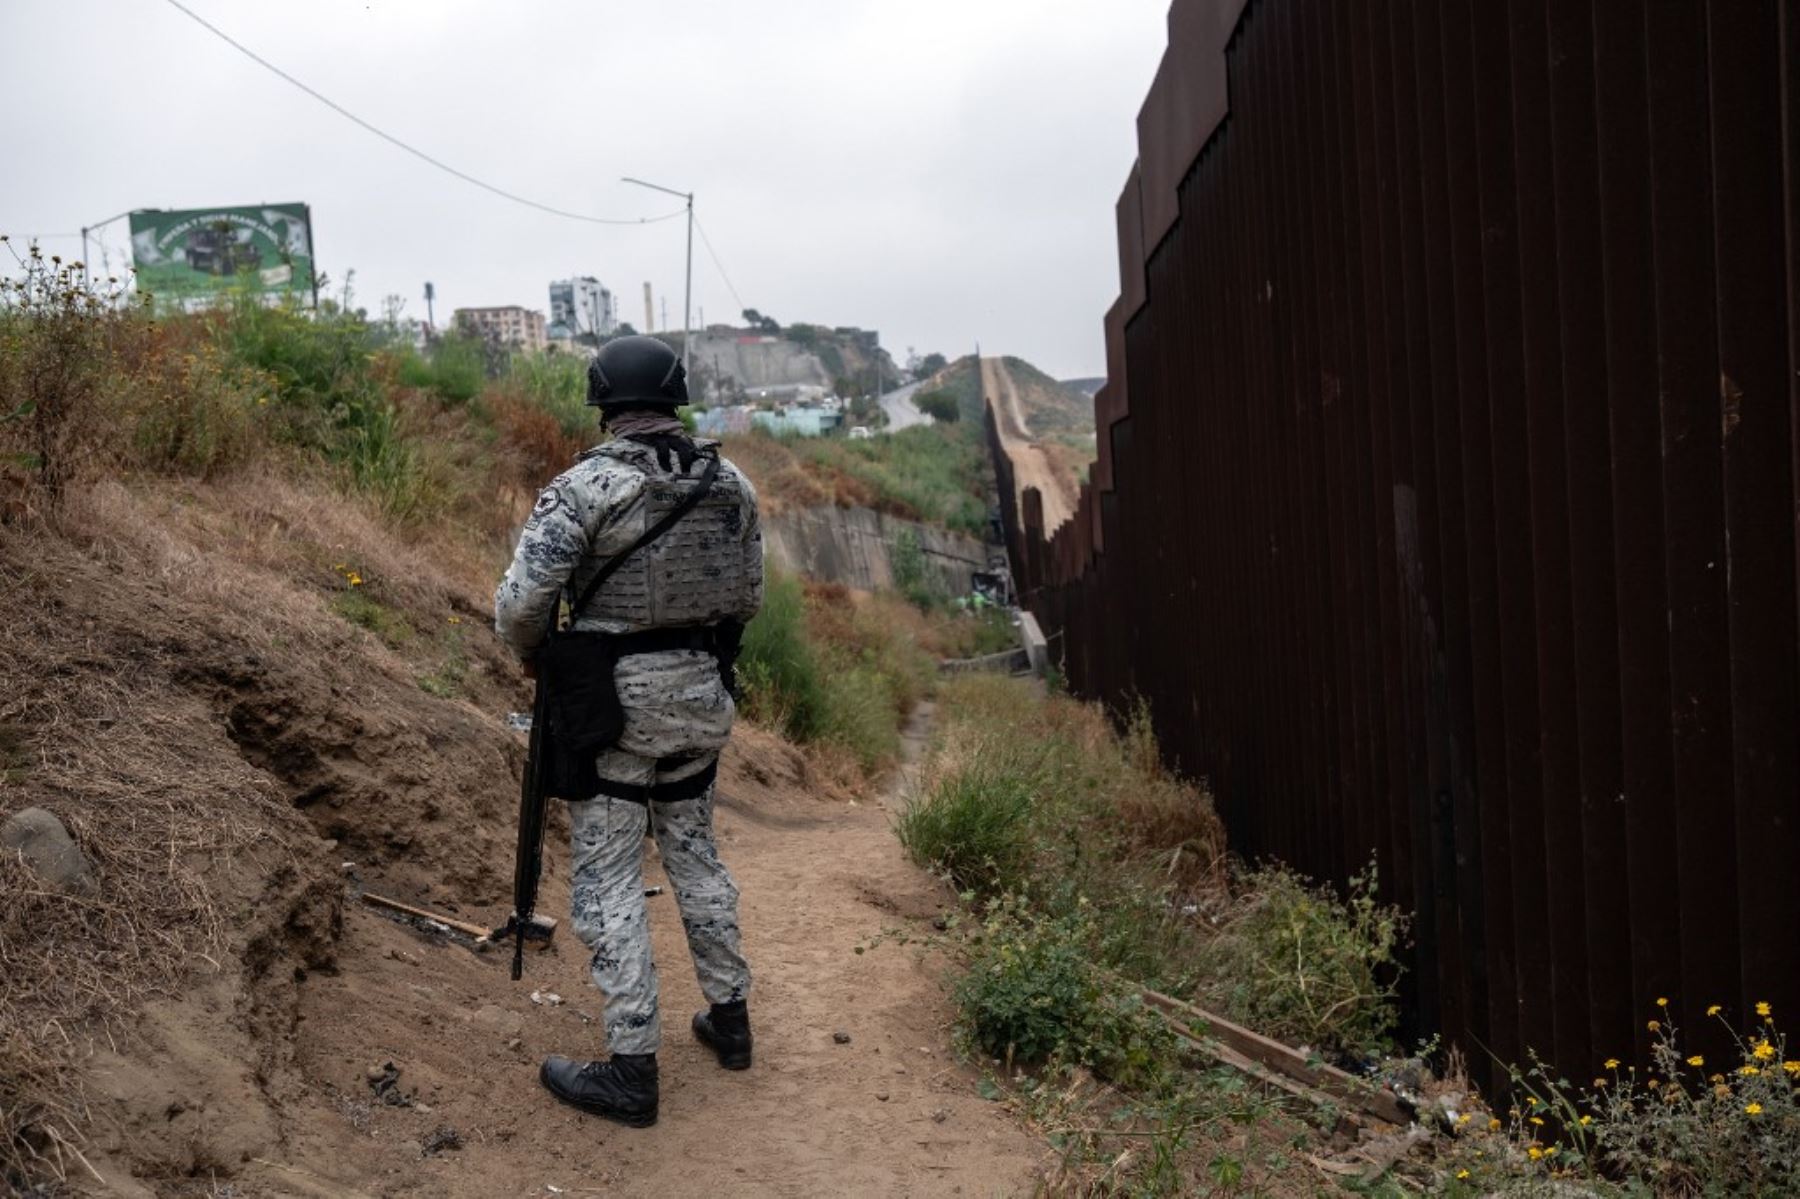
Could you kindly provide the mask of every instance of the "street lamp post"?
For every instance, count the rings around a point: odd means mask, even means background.
[[[693,193],[681,191],[630,177],[622,177],[622,181],[683,198],[686,202],[687,224],[686,253],[686,277],[684,289],[684,333],[682,354],[684,374],[691,375],[691,311],[692,251],[694,224]]]

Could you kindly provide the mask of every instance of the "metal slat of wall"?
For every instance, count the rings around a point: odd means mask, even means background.
[[[1521,1057],[1518,1023],[1518,985],[1514,938],[1511,830],[1507,809],[1506,738],[1502,632],[1495,531],[1493,447],[1488,396],[1479,160],[1470,0],[1452,0],[1443,7],[1441,37],[1449,177],[1454,289],[1458,350],[1457,394],[1460,406],[1470,618],[1476,736],[1474,764],[1481,836],[1483,900],[1490,999],[1488,1045],[1503,1062]]]
[[[1457,398],[1460,373],[1453,232],[1457,214],[1450,195],[1449,131],[1443,99],[1445,80],[1441,8],[1429,3],[1415,6],[1414,41],[1417,80],[1429,340],[1439,518],[1435,532],[1440,552],[1441,622],[1432,664],[1431,704],[1445,733],[1446,789],[1434,797],[1435,813],[1448,813],[1455,854],[1458,933],[1463,951],[1459,986],[1465,998],[1467,1029],[1477,1043],[1490,1044],[1491,1007],[1481,823],[1475,761],[1477,740],[1469,556],[1461,406]],[[1471,1057],[1471,1071],[1484,1084],[1492,1072],[1488,1055]]]
[[[1329,699],[1329,591],[1325,563],[1323,469],[1318,434],[1319,329],[1312,300],[1316,257],[1313,171],[1315,160],[1308,141],[1314,128],[1299,8],[1292,5],[1273,6],[1282,26],[1279,87],[1284,103],[1283,135],[1287,176],[1283,190],[1288,236],[1282,240],[1295,257],[1285,303],[1292,320],[1292,368],[1283,402],[1295,431],[1294,537],[1286,547],[1300,577],[1302,657],[1297,665],[1305,715],[1305,794],[1296,860],[1317,864],[1327,860],[1330,810],[1336,803],[1337,777],[1332,767],[1332,711]]]
[[[1278,679],[1281,785],[1279,800],[1288,815],[1289,856],[1295,860],[1308,853],[1309,806],[1316,794],[1309,778],[1310,756],[1305,657],[1307,586],[1299,553],[1298,512],[1300,492],[1298,431],[1292,406],[1296,330],[1293,300],[1299,289],[1292,266],[1293,240],[1279,236],[1279,230],[1294,227],[1286,208],[1296,200],[1289,184],[1285,139],[1291,97],[1283,88],[1282,69],[1290,36],[1291,11],[1276,5],[1258,13],[1267,26],[1262,37],[1262,65],[1254,77],[1259,89],[1254,101],[1264,114],[1264,210],[1275,218],[1258,222],[1265,276],[1271,342],[1267,350],[1271,382],[1265,401],[1272,467],[1270,565],[1275,591],[1292,617],[1276,624],[1280,673]]]
[[[1379,634],[1378,593],[1373,574],[1372,455],[1369,432],[1370,376],[1368,289],[1364,244],[1368,218],[1362,184],[1366,162],[1358,143],[1364,117],[1358,110],[1359,45],[1356,36],[1358,11],[1350,6],[1334,6],[1332,42],[1339,98],[1339,148],[1344,226],[1340,247],[1347,299],[1342,425],[1348,468],[1344,500],[1351,521],[1347,546],[1350,570],[1352,681],[1362,782],[1355,795],[1355,844],[1347,846],[1352,870],[1365,869],[1380,853],[1380,810],[1385,778],[1385,755],[1381,747],[1382,715],[1378,683]]]
[[[1503,800],[1508,828],[1513,926],[1521,1047],[1550,1057],[1554,1053],[1551,938],[1548,923],[1537,677],[1538,646],[1523,346],[1510,42],[1505,4],[1471,4],[1476,119],[1481,265],[1494,514],[1494,544],[1501,653],[1500,668],[1507,788]]]
[[[1394,81],[1399,69],[1393,55],[1392,20],[1397,4],[1385,0],[1365,13],[1366,89],[1371,110],[1368,128],[1375,143],[1376,212],[1379,218],[1382,336],[1371,352],[1380,359],[1385,381],[1385,415],[1375,433],[1387,463],[1377,497],[1378,528],[1384,543],[1375,562],[1382,581],[1384,637],[1384,701],[1389,718],[1387,812],[1392,861],[1383,863],[1385,891],[1404,909],[1415,913],[1414,940],[1424,957],[1426,940],[1435,940],[1435,909],[1429,881],[1430,840],[1414,831],[1429,829],[1424,781],[1422,689],[1417,685],[1417,513],[1411,441],[1412,381],[1407,351],[1409,312],[1400,201],[1399,110],[1395,103]],[[1431,1011],[1438,1008],[1434,951],[1428,980],[1424,966],[1401,979],[1411,1018],[1407,1031],[1417,1037],[1423,1031],[1417,1020],[1419,987],[1429,987]]]
[[[1245,107],[1258,113],[1250,148],[1255,161],[1254,192],[1248,199],[1248,212],[1263,214],[1251,223],[1254,273],[1249,281],[1257,323],[1253,365],[1259,378],[1253,412],[1261,454],[1262,528],[1254,547],[1265,583],[1263,592],[1273,607],[1292,613],[1303,592],[1289,568],[1293,556],[1282,549],[1288,538],[1287,516],[1293,490],[1291,437],[1285,433],[1286,350],[1291,334],[1282,318],[1286,303],[1285,279],[1278,294],[1276,281],[1283,273],[1270,215],[1281,203],[1277,155],[1280,112],[1274,90],[1278,32],[1270,9],[1256,9],[1249,50],[1256,68],[1244,76],[1251,94]],[[1280,808],[1286,856],[1295,856],[1304,824],[1305,791],[1299,778],[1301,713],[1298,707],[1297,620],[1266,622],[1268,665],[1265,721],[1260,738],[1273,770],[1264,775],[1266,801]]]
[[[1717,873],[1735,860],[1733,821],[1720,819],[1713,806],[1717,796],[1732,792],[1731,716],[1725,577],[1726,569],[1719,365],[1714,308],[1712,179],[1708,121],[1705,0],[1659,0],[1646,6],[1646,34],[1657,385],[1660,412],[1664,532],[1663,559],[1667,588],[1676,825],[1664,833],[1675,837],[1680,881],[1682,986],[1672,1009],[1698,1052],[1719,1057],[1733,1048],[1718,1024],[1702,1017],[1720,985],[1733,978],[1739,956],[1733,894],[1716,884]]]
[[[1800,838],[1800,649],[1796,643],[1795,512],[1800,512],[1796,482],[1796,406],[1800,377],[1795,339],[1795,172],[1800,158],[1794,90],[1800,83],[1800,7],[1768,1],[1709,7],[1706,43],[1710,51],[1720,380],[1723,401],[1725,513],[1729,542],[1729,637],[1735,775],[1737,912],[1742,932],[1742,1002],[1770,1001],[1791,1020],[1800,1007],[1800,965],[1794,953],[1793,915],[1800,910],[1800,872],[1793,869],[1793,851]],[[1788,260],[1770,251],[1785,240]],[[1720,863],[1714,881],[1730,867]]]
[[[1388,713],[1386,806],[1392,862],[1383,864],[1386,892],[1408,912],[1419,908],[1414,865],[1415,853],[1430,846],[1413,838],[1414,778],[1422,778],[1422,761],[1412,750],[1421,743],[1419,693],[1413,685],[1410,607],[1400,536],[1402,508],[1408,521],[1415,517],[1410,438],[1410,380],[1406,352],[1407,316],[1398,191],[1397,118],[1391,85],[1395,73],[1390,32],[1392,0],[1385,0],[1366,11],[1365,53],[1376,167],[1373,206],[1379,218],[1382,336],[1372,349],[1383,376],[1382,409],[1374,433],[1385,466],[1378,476],[1377,509],[1378,554],[1376,564],[1382,591],[1384,662],[1384,705]]]
[[[1352,8],[1357,89],[1359,185],[1364,218],[1361,223],[1365,308],[1369,320],[1367,336],[1368,409],[1366,421],[1371,463],[1371,541],[1366,556],[1373,577],[1376,615],[1375,670],[1379,775],[1376,812],[1382,894],[1407,910],[1413,910],[1406,731],[1408,712],[1404,675],[1394,507],[1398,472],[1394,439],[1395,389],[1404,386],[1401,335],[1404,315],[1397,311],[1398,235],[1394,206],[1384,200],[1393,193],[1392,119],[1387,104],[1392,65],[1387,58],[1386,1]]]
[[[1618,1054],[1634,1021],[1631,989],[1630,892],[1622,877],[1628,854],[1622,793],[1622,745],[1609,422],[1607,410],[1606,327],[1592,13],[1587,6],[1545,0],[1549,39],[1552,162],[1558,272],[1556,298],[1561,331],[1561,372],[1568,508],[1581,837],[1585,866],[1581,873],[1587,944],[1590,1041],[1597,1055]]]
[[[1331,585],[1333,695],[1336,709],[1339,798],[1334,813],[1333,876],[1344,877],[1357,867],[1362,852],[1359,822],[1359,801],[1367,780],[1358,729],[1352,632],[1354,605],[1351,548],[1355,516],[1344,499],[1351,494],[1351,462],[1347,451],[1345,383],[1348,335],[1345,313],[1349,300],[1342,259],[1345,221],[1342,206],[1341,134],[1338,123],[1342,102],[1334,61],[1329,12],[1321,11],[1314,33],[1314,58],[1321,82],[1321,132],[1319,148],[1323,182],[1318,201],[1322,208],[1320,315],[1324,329],[1319,386],[1321,435],[1327,458],[1326,479]]]
[[[1680,992],[1679,869],[1671,832],[1676,827],[1669,715],[1671,710],[1660,422],[1656,401],[1654,291],[1644,7],[1640,2],[1595,4],[1594,31],[1600,161],[1601,242],[1605,281],[1606,349],[1611,447],[1622,718],[1623,786],[1629,853],[1634,998],[1639,1002]],[[1634,1024],[1639,1057],[1648,1053],[1649,1038],[1641,1014]]]
[[[1439,815],[1434,796],[1448,791],[1441,730],[1432,701],[1431,662],[1438,649],[1437,620],[1442,608],[1437,543],[1437,501],[1423,229],[1423,206],[1411,4],[1392,4],[1385,31],[1392,67],[1387,74],[1394,131],[1394,201],[1389,205],[1398,225],[1402,334],[1397,343],[1402,365],[1396,377],[1395,437],[1400,489],[1396,493],[1396,539],[1400,573],[1407,702],[1407,783],[1413,846],[1415,974],[1422,1033],[1439,1032],[1454,1039],[1462,1037],[1464,1001],[1455,964],[1460,957],[1455,904],[1455,865],[1448,810]]]
[[[1558,247],[1553,179],[1549,34],[1542,0],[1514,0],[1509,9],[1515,153],[1524,399],[1528,434],[1530,530],[1534,560],[1538,742],[1541,751],[1544,937],[1551,952],[1547,1013],[1553,1022],[1554,1059],[1587,1076],[1596,1065],[1590,1042],[1587,940],[1582,880],[1588,866],[1583,857],[1568,517],[1569,493],[1563,428],[1562,343],[1557,287]]]
[[[1258,183],[1255,151],[1262,117],[1240,103],[1220,170],[1234,210],[1227,249],[1227,295],[1234,326],[1228,366],[1237,383],[1235,390],[1221,390],[1211,399],[1225,412],[1234,432],[1237,517],[1234,521],[1233,556],[1244,585],[1243,603],[1252,610],[1274,602],[1261,543],[1267,510],[1269,479],[1254,466],[1268,462],[1258,426],[1258,411],[1266,398],[1257,364],[1264,313],[1255,289]],[[1247,703],[1239,706],[1232,738],[1232,776],[1267,816],[1276,845],[1288,843],[1288,821],[1274,802],[1268,770],[1263,768],[1272,715],[1269,698],[1272,676],[1268,621],[1251,621],[1238,627],[1246,634],[1234,640],[1234,659]],[[1254,63],[1258,24],[1252,16],[1239,29],[1240,52],[1247,64]]]

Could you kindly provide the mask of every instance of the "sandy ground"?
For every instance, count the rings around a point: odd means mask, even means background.
[[[1029,431],[1015,384],[1002,358],[984,356],[981,360],[983,392],[994,410],[1001,441],[1013,464],[1015,483],[1021,495],[1027,487],[1037,487],[1042,497],[1046,536],[1072,516],[1078,503],[1079,482],[1066,471],[1059,469]]]
[[[749,1073],[724,1072],[690,1036],[686,1019],[701,1003],[670,894],[650,899],[665,1021],[660,1122],[648,1131],[623,1128],[558,1105],[538,1086],[536,1065],[547,1052],[600,1055],[599,996],[587,980],[582,949],[563,928],[554,951],[528,956],[524,981],[509,982],[503,956],[440,941],[356,905],[348,910],[337,972],[305,982],[295,1037],[306,1091],[287,1102],[288,1150],[280,1162],[254,1162],[236,1180],[248,1193],[469,1196],[576,1194],[658,1195],[1006,1195],[1029,1193],[1046,1152],[998,1106],[977,1097],[975,1074],[951,1053],[942,958],[890,942],[857,954],[855,950],[888,928],[922,933],[953,898],[905,860],[888,823],[896,786],[874,804],[811,798],[782,775],[798,760],[792,750],[750,729],[727,762],[718,821],[723,851],[741,886],[746,947],[757,975],[752,1003],[757,1060]],[[415,1107],[388,1106],[375,1100],[366,1073],[391,1061]],[[424,1147],[440,1128],[454,1129],[462,1147],[426,1154]],[[560,867],[542,910],[567,913]],[[533,1004],[532,991],[560,994],[561,1004]],[[667,883],[653,863],[646,884]]]

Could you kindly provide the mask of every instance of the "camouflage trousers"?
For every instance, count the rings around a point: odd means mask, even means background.
[[[643,890],[643,846],[647,830],[654,837],[680,913],[701,990],[708,1004],[747,999],[751,977],[742,950],[737,915],[738,891],[717,850],[713,829],[714,788],[709,782],[693,798],[644,802],[607,796],[606,789],[669,787],[676,792],[713,772],[734,713],[709,656],[702,671],[660,654],[624,659],[619,670],[620,695],[626,707],[626,727],[618,747],[600,755],[597,764],[604,792],[593,800],[569,803],[572,827],[572,927],[591,952],[592,978],[605,996],[604,1016],[609,1051],[630,1054],[656,1053],[660,1044],[659,992]]]

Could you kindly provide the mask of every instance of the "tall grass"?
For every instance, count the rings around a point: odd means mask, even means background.
[[[806,584],[782,571],[769,571],[763,609],[748,626],[738,667],[746,716],[776,728],[794,741],[832,747],[846,753],[864,775],[872,775],[899,758],[903,717],[933,683],[935,662],[915,644],[905,624],[893,619],[897,598],[855,598],[841,586]]]

